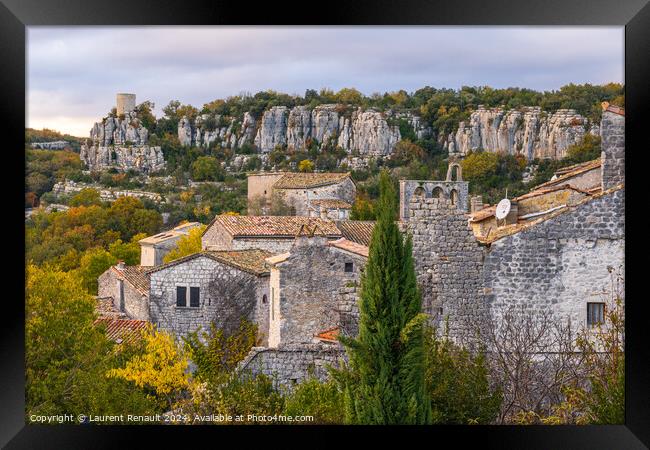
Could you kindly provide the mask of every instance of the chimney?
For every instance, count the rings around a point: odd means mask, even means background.
[[[116,264],[117,269],[121,270],[125,269],[126,266],[123,260],[118,260],[117,265]]]
[[[603,110],[600,127],[601,143],[601,169],[602,189],[607,190],[620,184],[624,184],[625,178],[625,113],[623,108],[611,105],[607,102],[602,102],[601,106]]]
[[[470,209],[471,213],[473,213],[482,210],[483,208],[482,195],[477,195],[479,196],[472,196],[470,200]]]
[[[326,206],[321,205],[319,206],[320,210],[320,218],[325,219],[327,219],[327,208],[324,207]]]

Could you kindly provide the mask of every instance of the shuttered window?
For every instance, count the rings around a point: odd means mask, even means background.
[[[199,287],[190,287],[190,307],[199,307],[200,305]]]
[[[186,305],[187,289],[185,286],[177,286],[176,289],[176,305],[181,307],[185,307]]]
[[[605,303],[587,303],[587,322],[589,326],[595,326],[604,322],[604,315]]]

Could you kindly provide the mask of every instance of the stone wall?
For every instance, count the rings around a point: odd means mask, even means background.
[[[482,318],[487,310],[482,293],[482,269],[483,251],[476,240],[464,212],[458,209],[446,199],[413,197],[409,205],[411,216],[408,225],[408,232],[413,236],[413,253],[415,261],[416,273],[423,297],[423,311],[431,316],[434,323],[440,324],[444,320],[448,320],[450,337],[460,340],[472,334],[471,325]]]
[[[257,375],[264,374],[274,379],[274,386],[289,389],[312,376],[322,381],[329,379],[328,366],[339,367],[340,361],[347,359],[345,352],[338,344],[310,344],[308,345],[296,345],[275,349],[271,349],[263,347],[254,347],[249,354],[239,365],[239,370]]]
[[[230,330],[236,329],[242,317],[259,325],[259,342],[265,344],[268,327],[268,302],[263,302],[264,295],[268,296],[268,276],[259,277],[223,264],[205,256],[200,256],[151,273],[150,305],[152,321],[161,329],[172,332],[180,338],[201,327],[207,331],[213,321],[219,328]],[[200,307],[176,307],[176,285],[187,286],[196,286],[200,288]]]
[[[150,320],[148,297],[135,289],[131,284],[124,280],[117,274],[115,269],[111,267],[102,274],[98,279],[98,297],[112,297],[115,310],[125,312],[130,319],[145,320]],[[120,283],[123,283],[124,301],[123,307],[121,307],[120,300]]]
[[[625,182],[625,116],[608,111],[603,111],[601,123],[601,165],[603,189],[608,189]]]
[[[357,304],[350,297],[345,289],[354,287],[359,283],[361,271],[367,261],[364,257],[327,245],[327,238],[317,237],[299,237],[286,260],[275,265],[279,272],[279,291],[276,295],[275,304],[279,306],[279,313],[271,323],[271,328],[276,327],[279,331],[279,346],[314,342],[316,335],[345,323],[348,328],[354,317],[358,317]],[[345,263],[352,263],[352,272],[345,272]]]
[[[416,196],[422,196],[425,198],[438,198],[438,195],[450,200],[452,196],[452,190],[455,190],[458,195],[456,206],[462,211],[467,212],[469,198],[468,189],[468,182],[460,181],[440,181],[418,180],[400,180],[400,220],[408,221],[410,217],[410,201]]]
[[[602,301],[602,294],[610,289],[610,268],[617,270],[624,268],[624,189],[619,189],[581,203],[570,210],[543,221],[517,233],[494,241],[486,250],[483,277],[486,298],[493,316],[497,318],[511,306],[520,306],[529,311],[552,310],[565,320],[570,317],[575,329],[586,324],[587,302]]]
[[[295,209],[295,216],[309,216],[309,209],[308,205],[311,200],[326,199],[339,199],[347,202],[351,204],[354,202],[356,195],[356,187],[354,183],[350,178],[347,178],[339,183],[325,186],[301,189],[276,189],[273,191],[279,193],[287,204]]]

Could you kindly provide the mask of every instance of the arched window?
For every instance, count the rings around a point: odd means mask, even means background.
[[[458,197],[459,199],[458,191],[454,189],[452,189],[450,194],[451,204],[453,205],[457,205],[458,203]]]
[[[441,187],[435,187],[432,191],[432,197],[440,199],[443,198],[444,192]]]
[[[423,187],[420,187],[416,188],[413,194],[416,197],[422,198],[425,197],[425,191]]]

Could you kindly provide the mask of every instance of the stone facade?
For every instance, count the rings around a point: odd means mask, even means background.
[[[271,274],[271,313],[269,339],[269,347],[317,342],[316,335],[345,323],[349,329],[358,313],[355,298],[346,290],[357,286],[366,261],[364,257],[329,245],[326,237],[314,236],[298,236],[290,252],[272,265]]]
[[[423,296],[423,311],[431,316],[432,320],[439,325],[442,320],[448,321],[450,338],[461,339],[472,333],[467,324],[480,320],[486,311],[481,282],[483,251],[479,245],[468,223],[466,214],[444,198],[430,198],[416,197],[411,200],[409,207],[411,216],[408,225],[408,231],[413,237],[413,253],[418,281]]]
[[[431,198],[445,198],[450,200],[454,199],[454,206],[460,211],[464,212],[468,211],[468,204],[469,198],[468,189],[468,182],[460,181],[401,180],[400,180],[400,220],[405,221],[410,220],[409,204],[412,199],[416,197]]]
[[[328,366],[338,367],[341,360],[347,360],[344,350],[338,345],[324,344],[292,345],[274,349],[263,347],[254,347],[249,354],[239,365],[239,370],[257,375],[262,374],[272,377],[276,386],[290,389],[294,385],[299,383],[311,377],[324,381],[329,377]]]
[[[144,292],[137,289],[120,275],[119,270],[115,267],[111,267],[98,278],[98,297],[103,298],[111,297],[116,310],[126,314],[129,318],[146,321],[150,320],[148,295]]]
[[[625,180],[625,116],[621,114],[605,110],[602,115],[601,128],[601,164],[603,188],[608,189],[620,184],[623,184]]]
[[[314,200],[329,199],[339,199],[347,202],[351,204],[354,202],[356,195],[356,186],[349,176],[339,183],[316,187],[307,188],[285,189],[274,189],[274,191],[279,193],[287,204],[295,209],[295,215],[300,216],[309,216],[310,201]]]
[[[198,329],[208,330],[212,321],[220,328],[233,331],[243,318],[259,325],[258,342],[265,345],[268,331],[268,276],[258,276],[235,268],[205,256],[201,255],[177,264],[161,268],[150,273],[150,298],[151,320],[161,329],[172,332],[178,337],[182,337]],[[200,307],[177,306],[176,295],[178,286],[194,287],[199,287]]]
[[[587,302],[602,301],[602,294],[609,289],[610,276],[608,268],[624,269],[625,224],[624,189],[617,189],[585,201],[569,210],[527,228],[512,235],[496,240],[486,247],[482,283],[484,287],[486,301],[493,316],[497,318],[510,306],[521,306],[530,311],[550,309],[564,319],[570,318],[575,329],[586,325]]]

